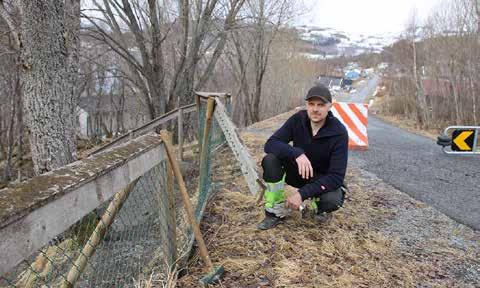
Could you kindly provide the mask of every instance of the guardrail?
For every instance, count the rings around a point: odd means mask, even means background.
[[[113,141],[102,146],[98,149],[89,154],[89,156],[100,152],[130,140],[146,134],[146,133],[151,132],[160,126],[165,124],[172,120],[177,119],[178,139],[179,151],[180,159],[183,159],[184,131],[184,121],[185,115],[197,111],[197,106],[195,103],[187,105],[175,109],[133,130],[113,140]]]

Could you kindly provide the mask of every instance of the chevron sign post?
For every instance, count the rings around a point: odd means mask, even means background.
[[[443,151],[448,154],[462,154],[466,155],[473,154],[480,154],[480,140],[479,142],[480,134],[480,126],[448,126],[444,131],[437,139],[437,144],[443,147]]]

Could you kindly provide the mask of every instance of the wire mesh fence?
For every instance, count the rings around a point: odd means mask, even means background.
[[[73,225],[66,231],[57,236],[41,249],[28,257],[13,269],[0,277],[0,287],[135,287],[154,273],[159,282],[166,281],[171,271],[184,263],[193,245],[194,237],[178,196],[178,190],[173,180],[166,157],[151,169]],[[182,172],[188,174],[188,187],[198,220],[200,220],[213,187],[211,179],[211,161],[215,148],[223,144],[225,139],[217,122],[212,118],[212,130],[207,136],[205,150],[206,156],[201,168],[197,166],[199,155],[193,155],[185,160],[194,163]],[[197,103],[198,113],[198,139],[203,139],[203,133],[206,121],[206,102],[204,98]],[[186,131],[194,131],[191,123],[183,123]],[[189,140],[196,138],[189,135]]]
[[[118,193],[103,206],[90,213],[64,233],[58,236],[36,254],[27,259],[10,273],[2,277],[0,281],[0,286],[21,287],[70,287],[70,281],[78,279],[75,287],[124,287],[133,286],[135,281],[157,269],[161,269],[167,265],[163,242],[174,242],[166,237],[170,233],[162,233],[166,225],[163,220],[168,212],[165,201],[167,188],[166,171],[166,162],[163,161],[127,188],[131,191],[124,190]],[[90,258],[91,250],[96,250]]]
[[[226,142],[225,136],[217,120],[213,118],[210,132],[211,136],[211,150],[215,151],[222,145]],[[206,104],[207,98],[203,97],[199,97],[199,115],[206,115]],[[198,134],[198,139],[203,139],[203,133],[205,125],[205,117],[199,117]],[[231,99],[228,94],[224,97],[218,98],[223,104],[226,107],[227,113],[230,113],[231,105]]]

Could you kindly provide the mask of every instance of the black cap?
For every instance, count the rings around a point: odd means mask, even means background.
[[[318,84],[318,85],[313,86],[308,92],[304,100],[308,100],[312,98],[316,97],[320,98],[323,102],[328,103],[332,103],[332,97],[330,92],[328,88],[322,84]]]

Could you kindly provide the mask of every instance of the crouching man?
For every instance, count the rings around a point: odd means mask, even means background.
[[[330,91],[324,86],[318,85],[311,88],[305,97],[306,105],[306,110],[302,110],[292,116],[284,123],[282,127],[271,136],[266,143],[264,149],[267,154],[262,160],[263,176],[267,186],[264,197],[265,203],[265,219],[256,226],[260,229],[265,230],[277,226],[288,214],[290,209],[298,209],[304,200],[311,199],[312,208],[316,210],[315,219],[322,223],[331,217],[330,213],[338,209],[343,205],[345,193],[344,178],[346,171],[348,155],[348,136],[346,128],[331,112],[332,98]],[[298,189],[295,193],[286,199],[284,187],[286,183]],[[288,143],[292,141],[293,147]]]

